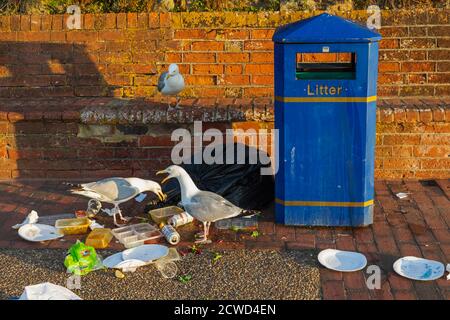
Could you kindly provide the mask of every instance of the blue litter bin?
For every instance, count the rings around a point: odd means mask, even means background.
[[[363,26],[336,16],[324,14],[277,28],[273,37],[275,65],[275,128],[279,130],[279,166],[276,176],[276,222],[291,225],[326,226],[363,226],[373,223],[374,189],[374,156],[376,113],[376,94],[379,34]]]

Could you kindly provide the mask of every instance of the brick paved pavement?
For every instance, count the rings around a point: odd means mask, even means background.
[[[438,260],[446,264],[450,262],[450,180],[404,181],[376,181],[375,187],[376,193],[374,223],[371,227],[361,228],[324,228],[292,227],[274,224],[272,207],[266,210],[259,225],[260,236],[254,239],[247,233],[213,230],[214,247],[221,249],[246,248],[255,249],[316,249],[335,248],[345,250],[355,250],[365,254],[369,264],[379,265],[382,271],[382,284],[380,290],[368,290],[364,280],[369,276],[365,271],[343,274],[320,267],[323,297],[327,299],[445,299],[450,300],[450,282],[443,278],[430,282],[416,282],[400,277],[392,271],[392,263],[401,256],[411,255]],[[34,244],[21,240],[10,226],[21,221],[31,209],[37,210],[40,215],[66,213],[85,208],[87,203],[85,198],[68,194],[66,185],[53,181],[2,181],[0,185],[0,247],[35,248],[49,248],[68,247],[75,240],[77,236],[67,237],[67,241],[54,241],[44,244]],[[122,207],[127,216],[143,215],[145,204],[131,201]],[[179,229],[183,240],[179,247],[189,246],[197,228],[191,225]],[[398,192],[409,192],[408,198],[401,200],[394,195]],[[99,222],[110,224],[112,219],[102,216]],[[122,245],[112,242],[111,248],[123,249]]]

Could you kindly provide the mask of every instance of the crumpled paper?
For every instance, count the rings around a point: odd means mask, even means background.
[[[28,224],[34,224],[38,222],[39,217],[37,212],[33,210],[28,214],[27,218],[26,218],[22,223],[12,226],[13,229],[18,229],[22,226]]]
[[[449,274],[447,276],[447,280],[450,280],[450,264],[447,264],[446,269],[448,273],[449,271]]]
[[[25,287],[24,291],[18,300],[82,300],[80,297],[68,289],[64,287],[47,282],[42,283]]]

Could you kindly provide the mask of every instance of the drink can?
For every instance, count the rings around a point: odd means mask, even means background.
[[[180,240],[180,236],[179,234],[170,224],[166,225],[162,223],[161,222],[160,228],[161,226],[161,231],[166,239],[170,244],[174,245],[178,244]]]
[[[175,215],[168,219],[168,224],[175,228],[192,222],[194,219],[193,217],[186,212],[182,212],[182,213]]]

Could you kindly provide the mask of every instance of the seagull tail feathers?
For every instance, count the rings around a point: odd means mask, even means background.
[[[72,189],[68,190],[73,194],[76,194],[85,196],[92,199],[96,199],[100,201],[102,200],[102,196],[97,193],[90,190],[85,190],[80,187],[81,188],[76,189]]]

